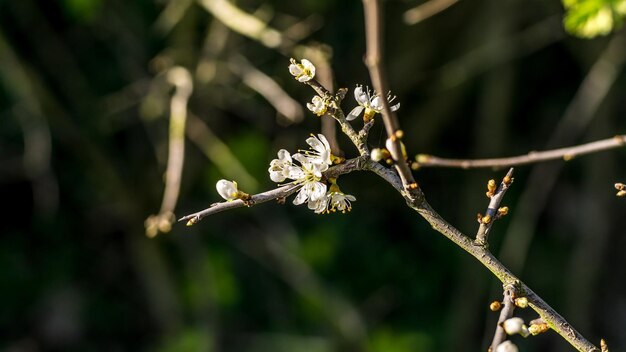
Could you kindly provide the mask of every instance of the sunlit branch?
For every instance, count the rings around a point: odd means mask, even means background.
[[[220,202],[211,204],[208,208],[192,214],[186,215],[177,221],[188,221],[188,225],[193,225],[209,215],[232,209],[264,203],[273,200],[279,200],[287,197],[298,191],[302,184],[295,184],[291,183],[281,187],[257,194],[251,195],[249,200],[243,200],[239,199],[231,201]],[[344,174],[364,169],[367,157],[362,156],[357,158],[351,159],[339,165],[331,167],[323,173],[323,179],[336,178]]]
[[[525,155],[501,158],[483,159],[450,159],[424,154],[420,154],[416,156],[417,167],[440,167],[470,169],[471,168],[501,168],[542,162],[559,159],[568,161],[578,156],[623,147],[626,143],[626,135],[619,135],[614,137],[605,139],[576,146],[569,147],[537,152],[533,151]]]
[[[404,154],[402,151],[402,142],[403,132],[400,128],[396,113],[392,111],[386,98],[386,93],[389,92],[387,80],[383,67],[383,63],[382,48],[383,44],[382,37],[382,22],[380,0],[363,0],[365,20],[366,44],[366,56],[365,60],[367,65],[374,89],[380,94],[383,108],[382,111],[383,120],[388,137],[391,142],[388,148],[395,163],[394,164],[402,180],[405,190],[416,198],[424,198],[421,190],[415,181],[408,165],[404,159]]]

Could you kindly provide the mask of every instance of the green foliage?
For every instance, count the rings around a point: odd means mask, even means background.
[[[565,29],[570,33],[576,36],[584,38],[592,38],[597,36],[606,35],[620,27],[626,14],[626,0],[562,0],[566,11],[564,22]]]

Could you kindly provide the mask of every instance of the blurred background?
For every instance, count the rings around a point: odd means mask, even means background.
[[[433,230],[390,187],[374,175],[356,172],[338,180],[344,192],[357,196],[351,214],[317,215],[302,206],[267,204],[212,215],[191,228],[172,221],[172,211],[178,218],[220,200],[214,185],[221,178],[238,181],[241,189],[252,193],[274,188],[266,169],[280,148],[297,151],[309,134],[333,129],[305,108],[314,92],[293,79],[287,70],[290,57],[307,58],[316,63],[319,78],[328,88],[347,87],[351,89],[343,105],[346,112],[356,105],[351,95],[355,84],[370,84],[365,66],[361,1],[149,0],[0,0],[0,192],[5,202],[0,234],[0,348],[5,351],[305,351],[309,352],[348,351],[395,352],[487,350],[498,314],[488,311],[489,302],[502,297],[501,286],[479,263]],[[498,157],[578,144],[625,133],[626,37],[619,31],[592,39],[578,39],[563,30],[563,6],[559,0],[434,1],[444,10],[430,17],[428,3],[421,0],[385,0],[386,55],[390,84],[402,105],[399,114],[409,152],[460,158]],[[493,252],[586,337],[597,344],[604,337],[613,351],[626,349],[626,271],[625,200],[615,197],[614,182],[626,182],[626,153],[619,149],[578,158],[516,168],[515,183],[504,198],[511,214],[496,223],[489,238]],[[421,168],[415,174],[433,207],[465,234],[477,232],[476,213],[486,210],[486,180],[503,176],[506,170],[464,170]],[[555,332],[525,339],[512,337],[522,351],[572,351]],[[384,133],[378,120],[370,135],[371,148],[384,144]],[[336,136],[345,157],[357,155],[344,136]],[[165,192],[168,152],[172,172]],[[174,162],[184,162],[179,183]],[[517,312],[526,319],[536,318],[530,311]]]

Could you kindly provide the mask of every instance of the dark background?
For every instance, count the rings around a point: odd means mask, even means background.
[[[487,310],[490,302],[501,297],[500,283],[480,264],[433,230],[384,182],[372,174],[356,173],[340,178],[342,189],[358,198],[350,214],[317,215],[302,206],[267,204],[214,215],[189,228],[177,223],[170,233],[147,239],[143,220],[160,209],[166,160],[170,90],[162,73],[176,64],[188,68],[195,80],[188,110],[226,145],[234,160],[211,138],[187,143],[177,217],[196,211],[219,199],[214,186],[219,178],[238,179],[243,190],[257,192],[274,187],[266,171],[279,148],[304,149],[307,134],[319,132],[320,120],[305,109],[302,122],[290,123],[235,73],[238,54],[275,81],[299,103],[309,102],[314,92],[292,79],[287,70],[289,56],[302,57],[302,47],[275,51],[225,28],[193,0],[176,2],[184,10],[169,22],[163,20],[169,5],[165,0],[0,0],[0,194],[4,201],[0,230],[0,348],[7,351],[354,351],[393,352],[486,350],[498,315]],[[390,84],[402,105],[399,114],[409,152],[463,158],[507,156],[601,139],[624,133],[626,37],[619,33],[586,41],[564,33],[560,0],[462,1],[438,15],[410,27],[402,21],[402,14],[422,1],[386,1],[386,55]],[[515,183],[503,202],[512,212],[493,226],[490,241],[494,253],[592,342],[606,338],[613,352],[626,349],[625,224],[626,200],[615,197],[614,182],[626,182],[626,154],[620,149],[564,161],[516,168]],[[282,31],[303,20],[309,34],[298,43],[311,46],[324,45],[329,52],[336,86],[353,88],[356,83],[369,84],[365,64],[361,1],[241,1],[236,4]],[[476,233],[476,212],[483,212],[488,202],[484,195],[487,179],[503,177],[504,170],[419,169],[415,174],[433,207],[466,234]],[[554,332],[526,339],[512,337],[523,351],[569,351],[573,349]],[[371,147],[384,144],[384,135],[379,122],[370,135]],[[348,158],[356,153],[343,135],[338,138]],[[343,104],[346,112],[355,105],[351,91]],[[238,159],[249,176],[232,173]],[[521,311],[523,318],[535,319],[531,311]]]

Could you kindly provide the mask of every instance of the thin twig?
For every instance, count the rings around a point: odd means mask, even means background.
[[[207,208],[198,212],[187,215],[177,221],[188,221],[188,225],[193,225],[209,215],[232,209],[264,203],[273,200],[277,200],[288,197],[300,189],[301,184],[295,184],[292,183],[264,192],[252,195],[250,199],[245,201],[240,199],[229,201],[214,203]],[[344,163],[330,168],[323,173],[323,179],[336,178],[344,174],[364,169],[364,165],[368,159],[365,155],[360,157],[348,160]]]
[[[402,141],[403,133],[400,128],[396,113],[392,111],[386,98],[386,92],[389,92],[386,75],[383,70],[382,42],[381,8],[379,0],[363,0],[365,20],[366,44],[366,63],[374,89],[380,94],[383,107],[382,112],[383,120],[388,137],[391,142],[390,150],[396,169],[402,180],[405,190],[416,199],[423,198],[423,193],[415,181],[402,151]]]
[[[409,25],[414,25],[443,11],[458,2],[458,0],[431,0],[406,11],[403,16],[404,22]]]
[[[500,313],[492,342],[490,351],[495,352],[498,345],[505,341],[506,337],[506,333],[502,325],[506,320],[512,317],[515,309],[515,304],[513,300],[513,296],[515,292],[513,287],[509,286],[504,288],[503,299],[503,306]]]
[[[501,158],[483,159],[448,159],[419,153],[416,157],[418,167],[442,167],[467,169],[474,168],[501,168],[542,162],[561,159],[568,161],[578,156],[623,147],[626,143],[626,135],[619,135],[614,137],[575,146],[544,151],[538,152],[533,151],[525,155]]]
[[[498,187],[493,194],[488,193],[490,197],[490,202],[484,216],[481,216],[479,229],[476,236],[476,244],[483,246],[489,245],[487,241],[489,232],[494,222],[500,214],[499,213],[499,207],[504,195],[513,181],[513,168],[510,168]]]

